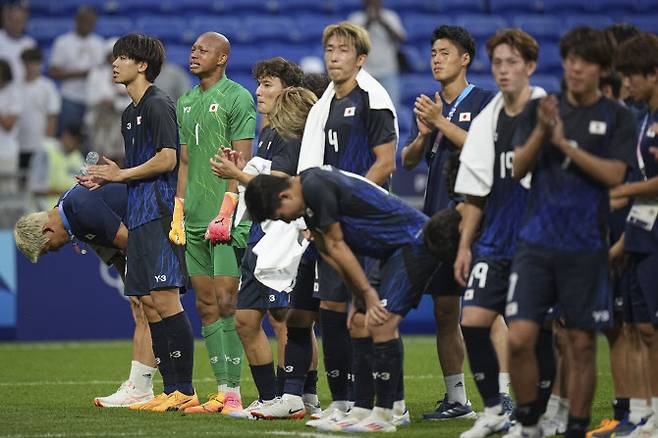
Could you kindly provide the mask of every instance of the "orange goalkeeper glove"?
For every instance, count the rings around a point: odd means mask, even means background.
[[[169,234],[169,240],[176,245],[185,245],[186,241],[184,219],[184,198],[175,197],[174,211]]]
[[[205,235],[205,239],[210,241],[214,244],[218,242],[229,242],[231,239],[232,217],[235,210],[238,204],[238,195],[230,192],[226,192],[218,215],[211,221],[207,228]]]

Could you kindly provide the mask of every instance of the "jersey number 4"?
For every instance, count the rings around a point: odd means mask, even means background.
[[[329,144],[333,146],[336,153],[337,152],[339,151],[338,137],[337,132],[331,129],[329,129],[328,134],[328,138]]]

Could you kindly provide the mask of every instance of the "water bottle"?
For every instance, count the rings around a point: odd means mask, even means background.
[[[98,163],[100,157],[98,153],[94,151],[90,151],[86,156],[84,165],[81,167],[80,171],[80,175],[84,176],[88,175],[88,166],[95,165]]]

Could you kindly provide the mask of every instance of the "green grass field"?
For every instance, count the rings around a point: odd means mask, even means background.
[[[345,436],[346,434],[322,434],[304,426],[303,422],[280,421],[276,422],[231,419],[216,415],[185,416],[175,413],[136,412],[125,409],[105,409],[93,407],[93,397],[112,393],[128,375],[131,357],[130,342],[115,342],[43,343],[0,343],[0,438],[39,437],[116,437],[210,436],[214,435],[244,437],[290,436],[313,437]],[[468,420],[445,422],[424,422],[418,419],[422,413],[433,409],[437,399],[442,398],[444,390],[436,356],[433,337],[410,336],[405,338],[405,376],[406,398],[413,420],[411,425],[387,436],[404,436],[409,438],[432,437],[456,437],[473,422]],[[592,416],[593,423],[611,414],[612,383],[610,378],[607,343],[599,339],[598,385]],[[196,342],[195,386],[200,397],[217,390],[202,342]],[[244,402],[249,403],[257,396],[246,362],[243,372],[242,394]],[[467,369],[467,391],[476,409],[480,410],[482,405],[470,374]],[[329,391],[320,365],[319,394],[324,407],[329,403]],[[161,380],[156,376],[156,391],[161,391]]]

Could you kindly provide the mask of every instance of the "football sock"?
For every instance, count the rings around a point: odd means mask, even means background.
[[[223,352],[225,356],[227,371],[227,384],[229,388],[233,388],[239,386],[240,382],[242,363],[243,348],[235,327],[235,320],[233,315],[229,317],[220,319],[221,327],[221,332]]]
[[[351,386],[352,356],[352,350],[349,332],[346,325],[347,319],[347,314],[324,309],[320,309],[320,324],[322,332],[322,344],[324,356],[324,364],[327,375],[328,385],[334,401],[345,400],[350,400],[352,390]]]
[[[263,401],[273,400],[277,395],[276,390],[273,361],[264,365],[250,365],[251,372],[259,395],[259,399]]]
[[[510,395],[510,387],[511,383],[510,376],[509,372],[501,372],[498,377],[499,381],[499,390],[501,394]]]
[[[210,365],[218,385],[226,384],[228,380],[227,368],[226,361],[223,355],[221,329],[221,320],[218,320],[213,323],[202,327],[201,331],[205,344],[209,359]]]
[[[148,391],[152,390],[152,380],[157,368],[153,368],[143,364],[138,361],[133,360],[131,363],[131,369],[130,374],[129,381],[132,382],[136,389],[142,391]]]
[[[375,405],[380,408],[388,409],[392,409],[398,393],[398,388],[402,367],[402,352],[401,341],[399,338],[385,342],[373,344],[373,367],[374,384],[376,396],[376,401]]]
[[[284,393],[300,396],[305,392],[305,383],[312,372],[307,371],[310,365],[312,358],[312,352],[311,327],[287,327],[287,334],[288,338],[285,348],[285,368]],[[314,371],[315,375],[315,379],[317,382],[317,371]]]
[[[537,397],[538,409],[542,415],[546,409],[547,404],[552,392],[552,388],[556,373],[556,363],[554,354],[553,335],[552,331],[542,329],[539,332],[535,349],[539,371],[539,377]]]
[[[629,398],[621,398],[617,397],[612,403],[614,414],[614,419],[618,421],[624,420],[629,414],[630,403]]]
[[[318,374],[317,370],[311,370],[307,372],[305,382],[304,380],[303,394],[317,394],[317,388]]]
[[[464,380],[464,373],[459,373],[461,374],[457,374],[446,376],[444,376],[444,380],[449,402],[457,402],[464,405],[467,403]]]
[[[406,405],[404,401],[404,360],[402,360],[400,367],[400,375],[396,391],[396,403],[401,402],[406,410]],[[404,357],[404,345],[400,337],[400,349],[403,359]],[[396,405],[394,405],[394,409],[396,409]]]
[[[363,338],[352,338],[353,356],[354,395],[355,407],[369,409],[373,409],[375,392],[373,376],[373,341],[371,337]],[[396,386],[396,395],[397,393],[397,384]]]
[[[590,421],[589,417],[580,418],[569,415],[565,437],[568,438],[585,438]]]
[[[276,390],[277,396],[281,396],[283,395],[285,380],[285,371],[283,367],[277,366],[276,375]]]
[[[152,347],[154,354],[156,363],[163,380],[164,391],[166,394],[170,394],[176,390],[176,372],[172,358],[170,356],[170,352],[165,325],[163,321],[160,321],[155,323],[149,323],[152,342]]]
[[[499,366],[497,356],[491,340],[491,331],[489,327],[468,327],[462,326],[462,331],[468,354],[469,361],[476,385],[482,397],[485,407],[492,407],[500,404],[499,375]]]
[[[514,413],[517,420],[522,426],[527,427],[537,426],[541,414],[538,409],[536,400],[525,404],[517,404]]]
[[[192,328],[186,313],[183,311],[175,315],[163,319],[165,325],[171,355],[176,372],[176,389],[186,395],[194,395],[194,390],[192,384],[193,365],[194,353],[194,340]]]

